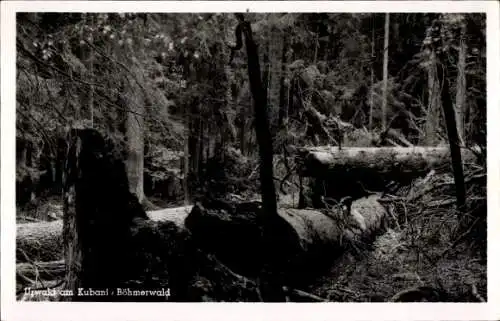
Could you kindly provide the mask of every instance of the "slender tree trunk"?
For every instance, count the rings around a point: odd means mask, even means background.
[[[438,137],[437,136],[437,131],[439,127],[439,120],[441,99],[440,96],[440,84],[439,79],[437,75],[437,69],[436,56],[435,52],[431,48],[430,59],[428,69],[428,107],[425,126],[425,145],[429,146],[433,146],[437,144]]]
[[[89,56],[89,69],[90,81],[92,84],[89,89],[90,89],[89,94],[89,102],[88,100],[90,115],[90,123],[93,128],[94,126],[94,84],[93,86],[94,80],[94,53],[95,55],[94,50],[91,46]],[[91,14],[91,25],[93,28],[94,22],[94,16],[95,15]]]
[[[461,28],[460,41],[459,54],[457,68],[458,70],[456,90],[456,98],[455,111],[457,124],[457,128],[460,142],[464,144],[466,135],[465,131],[464,116],[466,112],[466,59],[467,47],[465,38],[466,34],[466,26],[465,21]]]
[[[282,56],[284,44],[282,33],[275,30],[271,30],[271,39],[269,55],[270,66],[269,93],[269,114],[272,133],[274,136],[279,126],[280,100],[282,72]]]
[[[317,58],[319,46],[319,33],[316,33],[315,36],[315,47],[313,61],[314,66],[317,62]]]
[[[455,181],[457,204],[457,208],[460,210],[464,210],[466,199],[466,194],[461,151],[459,137],[452,100],[450,93],[449,82],[443,66],[439,66],[437,69],[437,75],[443,82],[441,99],[446,125],[450,149],[451,158]],[[469,220],[464,218],[464,222]]]
[[[190,129],[190,118],[189,111],[186,107],[185,116],[185,128],[186,135],[184,145],[184,158],[183,179],[184,201],[186,205],[191,203],[191,198],[189,185],[190,169],[189,145]]]
[[[244,32],[248,63],[248,70],[250,86],[253,98],[254,106],[256,135],[259,146],[261,191],[264,211],[267,216],[277,216],[277,206],[273,175],[273,147],[272,138],[269,126],[269,122],[267,108],[266,93],[261,80],[260,65],[257,47],[253,39],[250,23],[243,22],[245,30]]]
[[[382,131],[385,131],[386,127],[387,109],[387,98],[388,94],[387,90],[388,86],[388,62],[389,40],[389,34],[390,14],[386,12],[385,21],[384,46],[383,74],[383,82],[382,105],[382,121],[381,119],[382,127]]]
[[[135,79],[129,79],[129,86],[126,86],[127,90],[125,94],[126,108],[130,111],[126,115],[125,133],[127,145],[127,150],[126,169],[129,182],[129,188],[131,192],[135,194],[141,203],[144,198],[144,180],[143,176],[144,168],[144,125],[145,103],[143,94]],[[142,79],[142,73],[137,66],[133,66],[133,71],[136,79]]]
[[[279,94],[279,112],[278,119],[279,127],[283,126],[287,120],[288,114],[288,100],[287,93],[289,92],[286,83],[285,85],[285,80],[287,77],[287,71],[286,64],[287,66],[286,56],[288,48],[287,37],[286,33],[284,33],[282,43],[283,43],[282,47],[281,64],[281,71],[279,89],[280,87]]]
[[[370,73],[371,71],[370,80],[371,78],[370,101],[369,122],[369,130],[372,131],[373,127],[373,117],[374,93],[373,89],[374,83],[374,74],[375,46],[375,28],[374,23],[375,19],[372,15],[372,28],[371,49],[371,54]]]

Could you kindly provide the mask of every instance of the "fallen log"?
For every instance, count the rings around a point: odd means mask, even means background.
[[[62,259],[63,255],[62,232],[63,223],[62,220],[54,220],[56,221],[25,223],[17,224],[16,247],[16,262],[42,261],[52,261]],[[148,216],[152,221],[161,222],[167,221],[172,222],[179,227],[184,227],[184,220],[191,211],[192,206],[184,206],[175,208],[168,208],[154,211],[146,212]]]
[[[313,272],[337,257],[347,248],[361,244],[373,237],[382,227],[386,214],[385,208],[377,202],[378,195],[373,195],[353,202],[349,214],[345,207],[335,207],[324,211],[309,209],[280,208],[277,212],[284,222],[285,227],[280,231],[276,231],[276,243],[271,245],[263,241],[261,232],[264,224],[259,211],[255,209],[243,210],[235,206],[233,210],[229,209],[213,209],[197,204],[186,220],[186,227],[191,231],[196,242],[201,245],[203,250],[214,254],[232,270],[243,275],[255,276],[264,265],[263,258],[273,256],[273,264],[281,267],[289,286],[300,286],[306,282]]]
[[[297,149],[297,159],[299,175],[312,178],[312,206],[316,208],[322,207],[321,196],[338,199],[348,195],[355,197],[360,197],[368,195],[373,192],[385,191],[388,183],[393,181],[403,185],[409,184],[413,179],[426,175],[430,170],[442,171],[451,170],[451,161],[449,149],[445,147],[351,147],[339,149],[335,147],[318,147]],[[462,148],[462,155],[465,162],[474,162],[475,156],[472,151]]]
[[[63,224],[61,219],[49,222],[38,222],[17,224],[16,247],[16,258],[17,262],[42,261],[50,261],[62,259],[62,253],[63,249],[62,242],[62,230]]]
[[[368,170],[386,174],[397,174],[411,172],[427,172],[432,169],[451,166],[451,162],[449,148],[444,147],[350,147],[339,149],[335,147],[314,147],[298,149],[298,160],[300,160],[302,165],[300,171],[303,176],[314,176],[330,172],[350,171],[356,168],[362,168]],[[462,154],[464,160],[470,162],[475,159],[474,153],[468,149],[462,148]]]

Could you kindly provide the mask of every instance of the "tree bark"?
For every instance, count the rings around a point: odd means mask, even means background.
[[[386,12],[385,19],[385,23],[384,44],[384,48],[383,71],[383,81],[382,104],[382,118],[381,122],[382,126],[382,131],[385,131],[386,127],[387,109],[387,100],[388,94],[387,90],[388,86],[388,62],[389,40],[389,30],[390,14]]]
[[[287,122],[288,114],[288,100],[287,93],[289,93],[285,80],[287,77],[287,61],[288,41],[286,33],[284,33],[282,43],[283,43],[282,47],[281,64],[281,71],[279,89],[280,87],[279,94],[279,110],[278,121],[279,127],[286,127],[285,123]]]
[[[240,26],[245,37],[245,43],[248,62],[247,66],[251,91],[254,103],[255,125],[257,139],[259,147],[260,169],[261,191],[263,203],[263,208],[266,216],[276,216],[277,208],[276,195],[273,176],[273,147],[272,138],[269,126],[268,112],[266,94],[266,90],[262,84],[258,50],[253,38],[250,22],[244,21],[244,17],[240,16]]]
[[[441,92],[440,83],[440,78],[437,77],[437,68],[436,55],[434,49],[429,49],[431,50],[429,59],[428,74],[428,106],[425,125],[425,137],[424,141],[426,146],[435,146],[438,142],[438,138],[437,136],[439,127],[440,111],[440,90]]]
[[[283,43],[283,37],[280,31],[273,28],[271,30],[269,53],[270,75],[268,91],[269,99],[269,105],[268,105],[271,129],[273,136],[277,131],[279,122],[280,104],[281,81],[282,77],[282,57],[284,44]]]
[[[144,94],[141,88],[134,80],[137,79],[142,79],[142,72],[135,65],[132,70],[136,76],[132,79],[128,79],[127,93],[124,95],[125,99],[125,105],[128,111],[126,114],[125,127],[126,146],[127,150],[126,168],[130,191],[135,194],[141,203],[144,198],[144,180],[143,176],[144,168],[144,119],[145,109]]]
[[[369,124],[368,128],[371,132],[373,128],[373,119],[374,97],[374,89],[373,91],[375,81],[374,80],[374,62],[376,57],[375,56],[375,23],[374,25],[375,18],[373,14],[372,16],[372,29],[371,48],[371,52],[370,73],[370,81],[371,86],[370,89],[370,101],[369,120]]]
[[[190,126],[191,128],[190,113],[186,107],[185,116],[185,134],[184,151],[183,182],[184,200],[184,204],[186,205],[191,203],[190,182],[189,184],[190,174],[190,155],[189,140],[191,133]]]
[[[308,194],[304,195],[309,197],[310,203],[305,205],[323,209],[328,204],[348,196],[355,198],[366,196],[374,192],[386,192],[390,182],[395,182],[401,185],[408,185],[416,178],[424,176],[432,169],[440,172],[449,168],[450,153],[448,148],[438,148],[416,147],[407,148],[399,147],[375,147],[361,148],[351,147],[340,150],[334,147],[302,149],[298,151],[299,176],[311,177]],[[464,158],[473,161],[475,157],[471,151],[463,149]]]
[[[465,36],[466,38],[466,24],[467,23],[463,22],[460,33],[460,39],[459,54],[457,66],[458,72],[457,76],[456,95],[455,113],[456,115],[457,128],[460,142],[463,145],[465,141],[465,129],[464,116],[466,112],[466,62],[467,46]]]
[[[335,173],[350,172],[357,169],[369,172],[380,173],[380,175],[395,176],[397,182],[398,175],[405,174],[417,176],[427,172],[432,169],[437,169],[441,167],[446,168],[450,160],[450,150],[445,147],[349,147],[339,150],[338,148],[326,146],[327,147],[315,147],[298,149],[298,160],[301,164],[300,173],[306,176],[318,176],[323,175],[328,172]],[[468,149],[459,149],[458,151],[463,159],[472,162],[475,158],[474,154]]]
[[[466,193],[463,170],[462,155],[460,145],[460,137],[457,129],[457,125],[455,117],[456,116],[451,97],[449,81],[443,65],[438,68],[438,73],[439,79],[443,79],[442,94],[441,96],[443,111],[445,119],[450,148],[451,160],[455,182],[457,203],[457,208],[461,211],[463,211],[466,203]],[[465,219],[468,223],[471,220]],[[466,222],[463,226],[469,225]]]
[[[70,132],[68,158],[65,172],[64,195],[63,233],[65,262],[67,267],[66,282],[67,287],[75,292],[72,300],[92,300],[92,297],[78,296],[78,288],[109,289],[123,286],[129,271],[125,266],[130,267],[132,259],[128,251],[131,244],[130,227],[134,218],[148,218],[134,193],[130,193],[125,165],[121,160],[120,154],[109,140],[104,139],[97,131],[89,129],[74,129]],[[105,301],[112,299],[109,293],[101,299]]]

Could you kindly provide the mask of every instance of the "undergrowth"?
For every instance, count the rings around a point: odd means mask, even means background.
[[[313,293],[330,301],[353,302],[422,301],[457,302],[479,302],[487,299],[486,232],[486,175],[482,168],[468,164],[465,168],[468,201],[466,209],[462,212],[456,211],[454,200],[454,181],[451,174],[438,174],[431,172],[427,177],[416,180],[411,186],[402,188],[394,195],[384,197],[384,204],[390,213],[391,221],[386,232],[376,239],[371,249],[342,256],[327,275],[320,278],[308,289]]]

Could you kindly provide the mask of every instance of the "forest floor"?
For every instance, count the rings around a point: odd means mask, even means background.
[[[391,222],[389,228],[365,249],[348,251],[335,262],[329,271],[315,280],[306,291],[330,301],[351,302],[386,302],[409,289],[426,288],[438,289],[435,300],[453,302],[477,302],[486,299],[487,292],[486,237],[486,202],[485,177],[470,175],[484,180],[477,184],[473,182],[469,185],[470,204],[465,214],[479,215],[480,219],[471,224],[465,232],[457,230],[462,213],[456,213],[451,197],[453,193],[452,177],[448,175],[436,175],[424,184],[430,190],[416,202],[401,201],[392,205],[389,209],[399,220]],[[423,187],[417,183],[405,191],[406,196]]]

